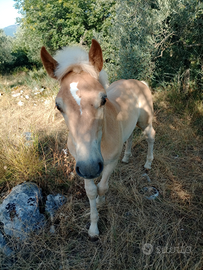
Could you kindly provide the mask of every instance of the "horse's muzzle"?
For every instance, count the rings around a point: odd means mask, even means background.
[[[103,164],[103,160],[99,159],[98,160],[89,162],[82,161],[78,161],[76,164],[76,173],[80,176],[86,179],[93,179],[99,177],[101,173],[103,170],[104,165]]]

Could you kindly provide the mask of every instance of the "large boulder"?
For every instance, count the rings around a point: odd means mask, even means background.
[[[25,182],[13,188],[10,194],[5,198],[3,202],[0,206],[0,221],[4,224],[3,228],[5,234],[19,238],[22,240],[26,238],[31,231],[37,231],[45,225],[45,219],[44,215],[40,213],[39,209],[39,205],[42,200],[42,196],[41,191],[37,185],[29,182]]]

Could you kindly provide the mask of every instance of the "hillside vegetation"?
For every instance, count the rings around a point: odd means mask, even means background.
[[[15,34],[17,30],[18,26],[19,25],[11,25],[9,26],[8,26],[4,28],[3,29],[6,35],[9,36],[14,37]]]

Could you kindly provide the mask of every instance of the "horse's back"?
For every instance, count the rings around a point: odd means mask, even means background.
[[[136,124],[142,128],[146,125],[152,121],[153,115],[153,105],[151,92],[148,86],[143,82],[133,79],[128,80],[120,80],[115,82],[111,84],[107,90],[107,94],[108,98],[114,105],[117,109],[118,113],[117,115],[117,119],[121,124],[123,128],[123,139],[124,141],[129,137],[136,125]]]
[[[108,98],[111,98],[116,99],[114,98],[120,96],[124,93],[125,95],[127,91],[128,94],[131,94],[139,99],[140,97],[144,96],[145,99],[147,99],[151,100],[151,92],[146,82],[133,79],[126,80],[122,79],[123,80],[119,80],[112,83],[107,89]]]

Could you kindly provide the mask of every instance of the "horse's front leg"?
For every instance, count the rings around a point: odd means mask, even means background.
[[[91,222],[90,227],[88,233],[91,238],[97,237],[99,234],[98,225],[97,225],[99,217],[96,204],[97,188],[97,187],[94,182],[94,180],[85,179],[85,187],[86,193],[88,197],[90,204],[90,218]]]
[[[97,206],[101,206],[105,201],[105,194],[108,190],[109,186],[108,183],[110,176],[117,164],[118,160],[116,160],[108,164],[104,167],[103,173],[102,171],[102,176],[101,180],[98,184],[97,187],[98,195],[96,200]]]

